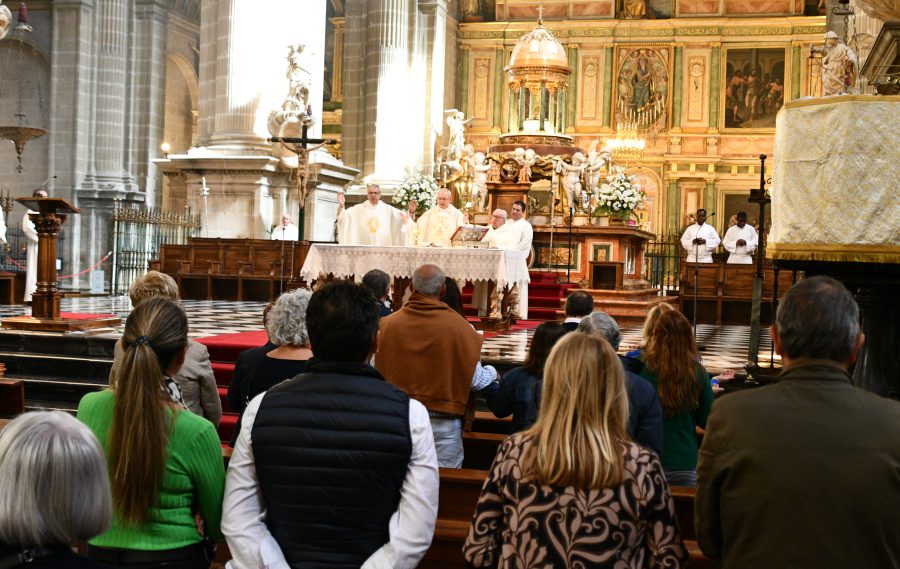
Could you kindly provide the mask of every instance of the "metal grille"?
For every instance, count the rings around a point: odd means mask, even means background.
[[[0,272],[24,273],[27,261],[26,254],[27,239],[24,234],[19,223],[14,223],[11,227],[7,226],[6,238],[7,245],[0,244]],[[68,263],[63,261],[66,242],[66,229],[64,225],[60,230],[57,240],[57,248],[58,270],[59,274],[65,274],[68,269]]]
[[[182,212],[172,212],[154,208],[140,208],[116,199],[112,218],[114,246],[113,255],[112,294],[124,294],[133,280],[147,271],[149,261],[157,257],[161,244],[186,244],[190,237],[197,236],[201,227],[200,214],[193,215],[189,208]]]
[[[679,234],[674,233],[657,236],[657,239],[646,243],[644,251],[644,264],[643,277],[649,282],[652,287],[656,288],[664,294],[677,293],[679,289],[679,272],[681,260],[686,257],[686,251],[681,247]]]

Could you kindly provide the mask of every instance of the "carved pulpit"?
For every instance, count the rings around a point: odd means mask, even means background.
[[[60,228],[69,213],[81,212],[64,199],[28,197],[15,200],[32,211],[38,211],[29,215],[38,235],[37,282],[36,289],[32,296],[32,316],[7,318],[3,320],[3,326],[7,328],[48,331],[61,331],[80,330],[117,325],[122,321],[115,317],[66,319],[60,317],[60,306],[61,294],[58,289],[56,265],[57,240]]]

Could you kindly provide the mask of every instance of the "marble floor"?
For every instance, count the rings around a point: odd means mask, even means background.
[[[189,317],[191,338],[250,331],[261,329],[261,317],[265,302],[246,302],[186,300],[182,303]],[[750,326],[724,325],[720,326],[700,324],[697,330],[697,341],[703,363],[711,372],[716,373],[726,369],[741,370],[748,359],[747,353],[750,335]],[[485,340],[482,350],[482,358],[485,363],[492,363],[506,368],[517,365],[524,361],[533,330],[503,333]],[[128,296],[107,297],[66,298],[62,300],[62,312],[113,314],[126,318],[132,308]],[[762,367],[780,366],[780,359],[776,354],[773,361],[769,331],[764,327],[761,333],[759,362]],[[623,328],[620,352],[624,353],[637,347],[641,336],[640,327]],[[20,306],[0,306],[0,318],[30,314],[30,307]],[[82,334],[120,336],[122,331],[120,327],[73,333]]]

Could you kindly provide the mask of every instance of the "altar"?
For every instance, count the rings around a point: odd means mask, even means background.
[[[483,248],[451,248],[345,245],[320,243],[311,246],[299,274],[308,283],[329,275],[339,278],[355,278],[358,282],[369,270],[380,269],[396,279],[410,279],[417,268],[428,263],[439,265],[447,277],[462,281],[479,281],[495,283],[499,287],[516,284],[524,287],[529,281],[525,252]]]

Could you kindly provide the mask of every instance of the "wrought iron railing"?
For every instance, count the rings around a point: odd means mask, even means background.
[[[679,289],[679,273],[681,260],[687,255],[680,243],[680,235],[675,233],[660,235],[655,239],[646,243],[644,251],[644,265],[643,276],[653,287],[658,289],[663,295],[677,293]]]
[[[186,244],[190,237],[196,236],[201,228],[200,215],[195,215],[188,209],[182,212],[174,212],[153,208],[140,208],[117,200],[114,205],[112,220],[112,230],[114,243],[113,256],[113,269],[111,287],[111,294],[124,294],[133,280],[147,271],[149,261],[157,257],[161,244]]]
[[[5,237],[8,245],[0,244],[0,272],[25,272],[25,267],[27,263],[26,248],[27,240],[21,228],[21,218],[17,217],[13,220],[7,220],[8,225]],[[65,260],[66,237],[67,233],[65,225],[60,230],[57,240],[57,244],[58,274],[63,275],[68,269],[68,264]]]

